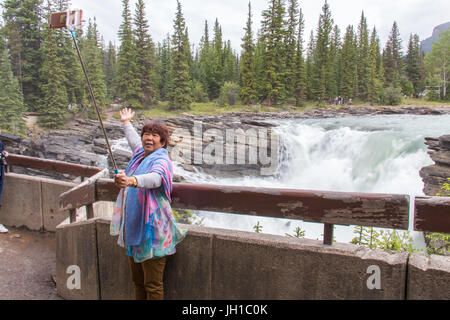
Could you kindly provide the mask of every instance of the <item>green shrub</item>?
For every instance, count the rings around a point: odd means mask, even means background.
[[[409,96],[414,93],[414,87],[410,80],[409,79],[403,76],[400,81],[401,89],[401,91],[404,95]]]
[[[399,105],[402,101],[402,96],[401,89],[397,87],[393,87],[391,86],[387,88],[385,88],[381,91],[381,95],[380,100],[382,104],[390,105],[394,106],[395,105]]]
[[[225,82],[221,89],[221,91],[219,99],[219,105],[223,107],[228,105],[231,106],[235,105],[239,95],[239,85],[233,82]]]
[[[195,81],[191,82],[191,86],[192,94],[194,102],[198,102],[200,103],[204,102],[208,102],[208,97],[206,92],[201,82],[193,80]]]

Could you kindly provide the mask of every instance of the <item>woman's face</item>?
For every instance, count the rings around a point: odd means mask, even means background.
[[[144,149],[144,153],[147,155],[151,154],[153,152],[158,149],[162,147],[161,140],[161,136],[156,133],[148,132],[144,132],[143,136],[142,137],[142,145]]]

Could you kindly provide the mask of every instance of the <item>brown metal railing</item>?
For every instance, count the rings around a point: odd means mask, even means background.
[[[409,221],[409,196],[398,194],[377,194],[268,188],[240,187],[175,183],[172,194],[172,204],[174,208],[199,210],[292,219],[297,219],[309,222],[324,223],[323,243],[328,245],[332,244],[334,225],[356,225],[407,230]],[[93,204],[98,201],[115,201],[118,193],[119,189],[108,176],[108,170],[56,161],[13,155],[8,158],[9,163],[44,170],[56,171],[60,173],[68,173],[79,176],[90,177],[83,182],[60,196],[61,209],[69,212],[71,223],[76,221],[75,210],[86,205],[87,219],[94,218]],[[413,229],[419,231],[450,233],[450,197],[416,197]]]

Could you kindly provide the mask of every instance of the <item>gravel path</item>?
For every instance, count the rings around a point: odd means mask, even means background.
[[[52,278],[56,273],[56,242],[54,233],[44,233],[8,227],[9,232],[5,234],[0,234],[0,300],[63,300],[56,294],[56,286]]]

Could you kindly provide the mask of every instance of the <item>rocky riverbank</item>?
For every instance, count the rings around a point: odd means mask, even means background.
[[[428,147],[428,153],[435,164],[425,167],[420,170],[420,175],[424,182],[424,187],[423,192],[427,195],[432,196],[436,196],[437,193],[445,194],[446,192],[441,189],[444,183],[448,182],[447,178],[450,178],[450,134],[436,138],[434,137],[427,137],[425,143]]]
[[[273,164],[277,155],[270,150],[278,150],[272,135],[273,124],[269,120],[286,119],[327,118],[334,117],[397,114],[437,115],[450,114],[450,106],[425,107],[413,106],[400,106],[354,107],[346,106],[338,108],[334,107],[310,109],[305,111],[252,113],[246,112],[196,116],[188,114],[174,117],[158,117],[154,119],[138,119],[132,123],[138,131],[147,120],[155,120],[167,123],[171,136],[171,142],[168,149],[173,159],[180,163],[186,171],[199,170],[216,177],[234,177],[248,175],[270,174],[274,172]],[[77,119],[69,122],[66,129],[43,131],[31,126],[27,139],[0,133],[0,137],[9,152],[24,155],[100,167],[112,167],[102,133],[98,121]],[[112,118],[104,121],[105,129],[112,145],[116,144],[118,140],[124,138],[122,127],[119,120]],[[124,169],[131,156],[131,152],[122,148],[114,148],[113,152],[118,168]],[[436,174],[441,169],[425,169],[423,178],[427,184],[441,183]],[[437,157],[439,163],[446,162],[441,159],[449,156],[446,152],[431,156]],[[426,143],[436,145],[435,139],[429,138]],[[176,177],[176,181],[182,181],[184,177]],[[74,177],[62,177],[70,180]],[[239,136],[246,138],[240,141]],[[17,168],[16,172],[23,169]]]

